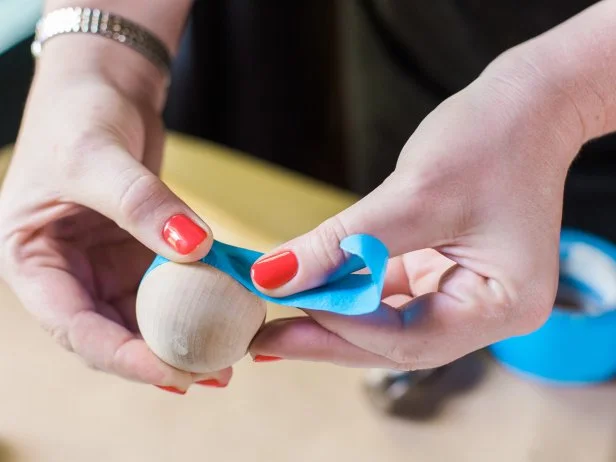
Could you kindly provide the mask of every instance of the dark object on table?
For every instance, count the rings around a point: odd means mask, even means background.
[[[364,385],[367,396],[372,405],[378,410],[394,417],[418,420],[427,420],[437,417],[449,400],[460,394],[470,390],[480,381],[484,371],[484,366],[480,352],[465,357],[448,365],[433,369],[409,372],[375,369],[368,372],[364,380]]]

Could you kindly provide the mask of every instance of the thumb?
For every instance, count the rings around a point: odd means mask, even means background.
[[[256,287],[265,294],[275,297],[281,297],[320,286],[345,262],[348,256],[340,247],[340,243],[345,237],[355,234],[369,234],[381,240],[387,247],[391,257],[414,250],[435,246],[444,239],[439,239],[445,229],[445,223],[438,223],[436,218],[430,215],[429,205],[426,200],[420,200],[407,179],[394,173],[374,191],[347,209],[329,219],[313,230],[284,244],[255,262],[251,271],[252,280]]]
[[[69,187],[72,200],[99,212],[114,221],[152,251],[170,260],[182,263],[197,261],[208,253],[212,243],[212,233],[208,226],[155,175],[118,145],[101,149],[86,160],[81,161],[71,176],[74,180]]]

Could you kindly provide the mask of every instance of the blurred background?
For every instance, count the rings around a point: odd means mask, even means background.
[[[162,178],[213,225],[217,238],[263,251],[309,229],[374,188],[393,170],[400,149],[419,123],[440,101],[464,87],[500,52],[566,19],[593,1],[564,1],[555,14],[554,2],[499,2],[499,7],[475,1],[412,2],[403,0],[297,0],[293,2],[196,1],[175,65],[165,120],[171,134]],[[496,364],[487,352],[479,352],[440,370],[414,374],[351,370],[326,365],[278,363],[257,365],[244,360],[236,368],[236,376],[228,390],[195,389],[180,398],[88,370],[75,358],[61,350],[32,321],[5,286],[0,286],[0,462],[45,461],[166,461],[177,458],[234,461],[405,461],[409,460],[616,461],[616,393],[611,383],[584,388],[563,388],[513,374]],[[29,48],[42,2],[35,0],[0,0],[0,140],[2,173],[7,166],[34,67]],[[613,139],[608,137],[588,145],[573,167],[566,191],[565,224],[616,241],[613,207],[615,201]],[[269,317],[298,314],[290,308],[270,307]]]
[[[473,0],[447,0],[432,3],[391,0],[308,1],[255,3],[247,0],[209,1],[199,0],[195,3],[173,71],[173,83],[164,117],[169,129],[219,143],[358,195],[369,193],[393,170],[401,148],[423,118],[444,99],[466,86],[500,53],[558,24],[596,2],[592,0],[542,0],[521,5],[516,0],[503,0],[489,5]],[[616,157],[610,154],[616,139],[614,134],[587,144],[571,169],[565,193],[564,225],[579,228],[616,241],[616,217],[606,211],[616,200],[613,175],[616,170]],[[0,63],[0,93],[4,110],[0,116],[0,146],[14,140],[32,72],[32,61],[29,54],[30,34],[39,15],[41,0],[1,0]]]

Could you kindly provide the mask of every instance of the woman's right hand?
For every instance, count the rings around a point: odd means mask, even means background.
[[[207,385],[225,386],[231,378],[231,368],[206,377],[183,372],[166,365],[153,354],[139,335],[135,312],[135,301],[138,284],[156,252],[175,262],[192,262],[206,256],[212,242],[212,232],[190,208],[169,190],[157,176],[161,163],[164,135],[161,113],[166,95],[165,79],[160,71],[133,50],[107,40],[84,36],[67,36],[54,38],[47,44],[38,65],[11,165],[0,194],[1,274],[25,306],[61,345],[81,356],[91,367],[131,379],[185,392],[192,383],[202,381]]]

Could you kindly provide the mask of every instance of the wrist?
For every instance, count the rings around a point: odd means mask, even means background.
[[[69,80],[86,76],[98,78],[110,84],[135,101],[150,106],[158,112],[162,111],[166,97],[168,75],[164,69],[155,69],[160,63],[138,49],[108,38],[82,33],[72,33],[54,36],[44,42],[44,50],[38,59],[36,76],[51,76],[52,80]],[[47,0],[45,6],[44,16],[55,10],[76,6],[77,1],[82,8],[99,9],[103,12],[118,16],[153,34],[171,54],[175,53],[192,0],[179,0],[172,2],[165,0],[134,0],[127,2],[123,0]]]
[[[536,153],[550,152],[551,157],[550,161],[569,168],[584,143],[588,141],[587,127],[580,113],[580,109],[567,88],[563,88],[560,81],[545,71],[538,54],[531,46],[524,44],[502,54],[487,67],[478,80],[483,82],[480,88],[489,88],[504,97],[503,110],[510,113],[513,118],[522,121],[523,128],[518,136],[532,137],[537,143]]]
[[[531,40],[520,45],[507,53],[512,55],[525,53],[527,60],[540,76],[551,88],[552,93],[560,94],[561,99],[567,99],[577,116],[582,143],[607,134],[616,131],[616,81],[613,76],[616,70],[616,30],[613,25],[616,20],[616,0],[605,0],[596,3],[563,23]]]
[[[148,107],[157,112],[161,112],[166,100],[168,83],[166,78],[152,62],[137,52],[121,44],[104,38],[83,34],[70,34],[56,37],[46,43],[44,51],[37,61],[34,82],[57,84],[61,82],[67,84],[93,78],[112,86],[137,104]]]

